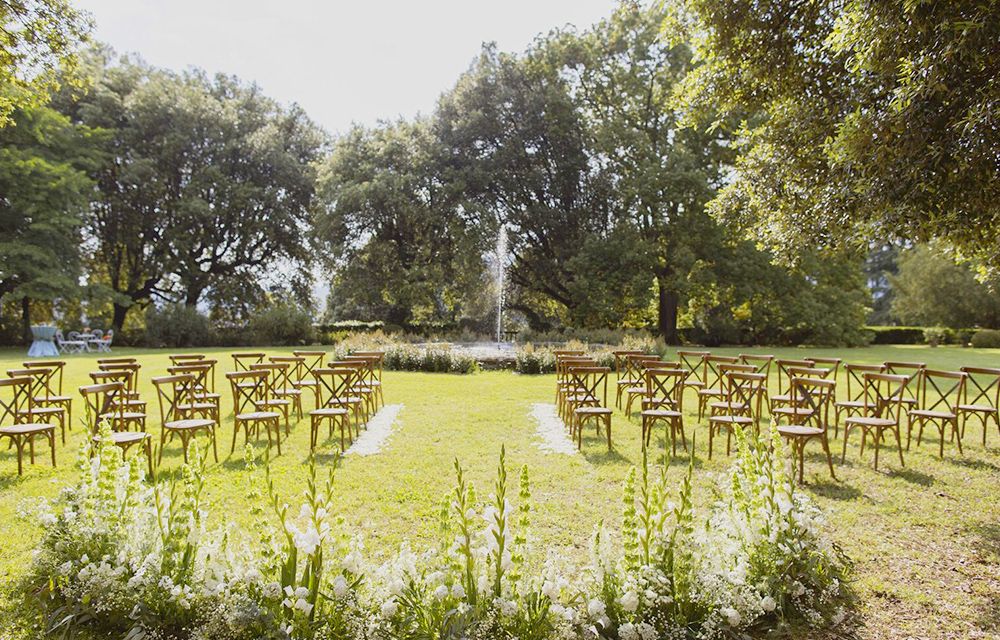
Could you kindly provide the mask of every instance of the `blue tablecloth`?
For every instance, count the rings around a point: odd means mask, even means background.
[[[28,357],[49,357],[58,356],[59,353],[54,341],[57,330],[55,326],[46,326],[32,326],[31,330],[33,337],[33,341],[28,352]]]

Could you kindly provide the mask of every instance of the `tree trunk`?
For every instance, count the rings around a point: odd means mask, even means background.
[[[658,284],[658,331],[668,345],[680,345],[680,338],[677,329],[677,322],[679,302],[679,296],[677,292],[669,288],[666,283],[667,277],[659,276],[657,280]]]
[[[32,340],[30,310],[31,303],[29,297],[26,296],[21,299],[22,325],[22,336],[25,344],[30,344]]]
[[[115,333],[120,333],[127,314],[131,306],[122,305],[118,303],[114,303],[113,308],[113,319],[112,323]]]

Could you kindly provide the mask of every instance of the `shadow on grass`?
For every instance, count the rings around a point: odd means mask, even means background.
[[[934,476],[908,468],[902,469],[890,469],[887,474],[889,477],[900,478],[911,483],[926,487],[934,484],[935,480]]]
[[[995,565],[1000,562],[1000,523],[986,523],[975,526],[970,529],[971,537],[974,545],[983,557],[981,561]],[[995,589],[985,597],[985,602],[979,607],[980,611],[978,623],[985,631],[993,631],[1000,630],[1000,590]]]
[[[958,466],[970,469],[974,469],[980,471],[1000,472],[1000,466],[988,461],[980,459],[973,459],[962,457],[950,457],[946,455],[945,460],[949,463]]]
[[[835,481],[831,479],[825,479],[818,481],[808,482],[805,486],[806,489],[820,496],[830,499],[844,501],[849,501],[856,500],[863,497],[863,493],[859,488],[842,481]]]

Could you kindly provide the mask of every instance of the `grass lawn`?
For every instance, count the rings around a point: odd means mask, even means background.
[[[435,533],[437,504],[453,482],[452,463],[458,457],[484,499],[488,494],[501,444],[505,444],[510,465],[529,465],[537,507],[532,531],[541,544],[564,548],[584,561],[593,528],[603,519],[616,528],[620,523],[622,482],[630,466],[641,461],[638,422],[614,415],[614,451],[590,429],[579,455],[546,454],[538,448],[531,405],[553,401],[554,376],[518,376],[505,371],[466,375],[387,372],[384,377],[386,404],[403,404],[395,433],[379,455],[346,458],[338,474],[337,506],[347,528],[364,532],[370,555],[389,554],[406,538],[419,547]],[[870,452],[860,459],[856,433],[844,466],[839,464],[840,440],[832,442],[838,480],[831,480],[817,442],[807,448],[806,488],[828,513],[830,533],[855,562],[858,638],[955,638],[1000,637],[1000,436],[994,426],[984,450],[979,426],[969,425],[963,457],[948,443],[943,460],[937,458],[937,433],[906,454],[906,468],[900,468],[894,447],[884,448],[879,473],[873,470]],[[83,403],[74,389],[87,383],[97,355],[67,356],[65,393],[74,396],[74,427],[66,444],[57,446],[58,468],[52,469],[43,445],[37,463],[18,478],[13,449],[0,451],[0,639],[10,632],[11,587],[27,568],[39,530],[17,513],[39,496],[52,496],[73,477],[73,464],[83,438]],[[963,365],[1000,366],[1000,350],[911,347],[874,347],[854,350],[757,349],[752,351],[788,357],[835,355],[853,363],[919,359],[936,368],[953,369]],[[219,463],[209,462],[206,496],[215,523],[224,517],[239,522],[249,514],[243,502],[248,481],[242,463],[242,437],[231,457],[232,416],[226,416],[219,432]],[[283,455],[272,464],[279,487],[293,506],[304,488],[309,437],[308,418],[295,425]],[[688,437],[696,433],[696,504],[705,505],[718,473],[728,467],[723,444],[708,461],[706,432],[692,412],[685,421]],[[159,426],[150,375],[165,375],[168,351],[119,349],[114,355],[136,355],[143,367],[140,391],[149,403],[149,430],[158,437]],[[231,414],[231,401],[222,373],[232,368],[228,350],[213,350],[224,400],[223,415]],[[167,444],[160,475],[175,473],[181,460],[180,444]],[[21,366],[23,351],[2,350],[0,364],[3,370]],[[320,461],[329,465],[340,446],[333,439],[320,443]],[[677,459],[672,472],[679,481],[686,461]],[[696,404],[690,394],[686,401],[689,413]]]

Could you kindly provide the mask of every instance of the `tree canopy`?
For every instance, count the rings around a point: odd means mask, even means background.
[[[958,0],[946,2],[841,0],[678,0],[666,25],[667,34],[692,40],[699,64],[686,76],[677,95],[678,105],[693,123],[739,117],[739,155],[733,180],[712,204],[715,210],[791,256],[795,248],[815,245],[865,247],[872,241],[944,239],[962,255],[1000,269],[1000,150],[996,107],[1000,94],[1000,1]]]

